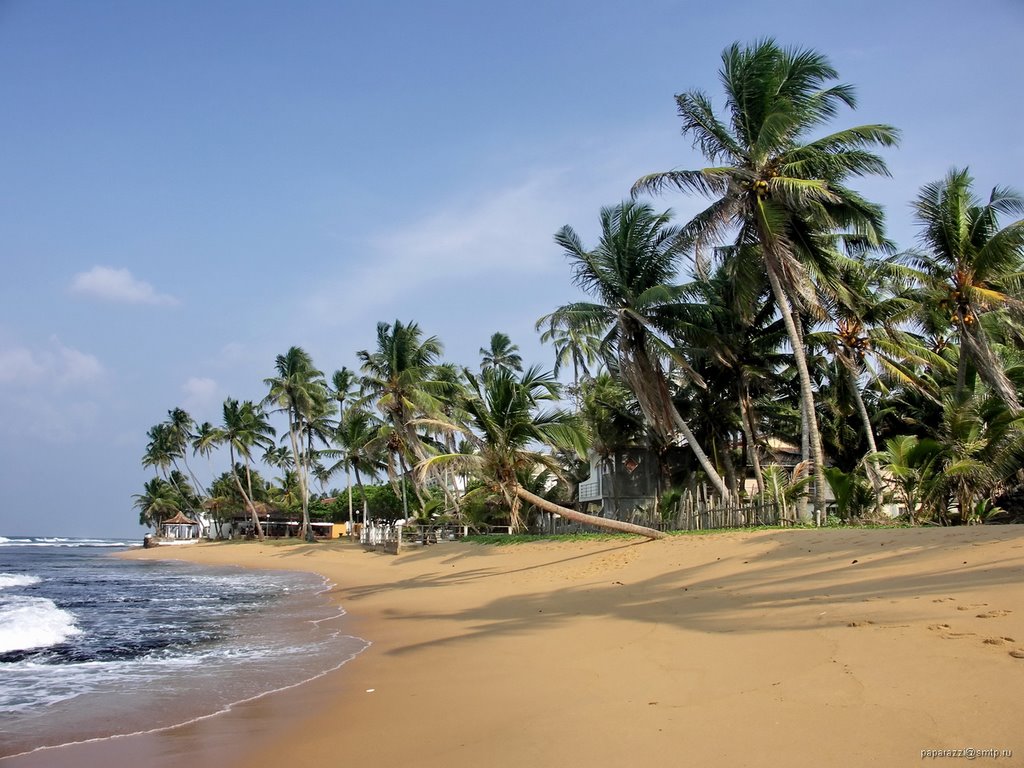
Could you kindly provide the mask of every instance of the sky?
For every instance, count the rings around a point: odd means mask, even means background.
[[[200,421],[217,422],[224,397],[261,400],[276,356],[299,344],[325,372],[358,365],[355,351],[372,347],[377,321],[414,320],[444,343],[446,359],[473,367],[493,331],[509,333],[528,363],[554,364],[533,328],[536,319],[577,296],[553,232],[570,223],[590,246],[596,239],[598,210],[625,198],[633,181],[645,173],[706,164],[680,131],[673,95],[700,88],[722,104],[717,75],[723,48],[764,38],[821,51],[858,93],[858,109],[839,114],[835,127],[884,122],[902,130],[902,147],[885,153],[892,176],[854,185],[886,208],[890,236],[903,248],[915,244],[909,202],[921,186],[967,164],[981,193],[998,184],[1024,189],[1024,114],[1019,53],[1024,31],[1024,0],[909,0],[730,2],[560,0],[487,3],[474,0],[335,2],[0,0],[0,535],[142,537],[132,499],[150,474],[140,467],[147,429],[180,405]],[[701,200],[669,195],[653,202],[683,220],[700,209]],[[215,455],[211,465],[197,464],[203,478],[227,468],[227,457]]]

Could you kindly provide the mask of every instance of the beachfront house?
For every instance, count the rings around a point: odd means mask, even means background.
[[[628,519],[635,513],[652,507],[659,493],[659,467],[657,454],[645,448],[632,448],[611,454],[606,459],[594,453],[589,454],[590,476],[579,484],[578,496],[580,504],[596,504],[600,506],[599,514],[604,517],[619,519]]]

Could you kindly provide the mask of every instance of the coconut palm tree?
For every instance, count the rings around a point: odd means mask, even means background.
[[[270,425],[262,408],[249,401],[241,402],[229,397],[224,403],[222,411],[223,417],[222,425],[218,432],[218,441],[228,445],[232,473],[238,491],[250,513],[257,536],[262,542],[263,532],[254,504],[251,466],[252,452],[255,447],[266,447],[273,444],[272,437],[277,433]],[[247,482],[243,485],[237,466],[236,455],[242,459]]]
[[[376,477],[379,471],[385,468],[385,463],[380,459],[379,448],[380,420],[362,406],[353,406],[348,409],[333,437],[333,442],[337,450],[327,452],[328,455],[337,456],[339,460],[328,470],[332,473],[344,467],[347,476],[353,474],[363,502],[363,522],[367,522],[368,512],[368,504],[362,476]],[[352,504],[352,489],[349,485],[349,530],[354,532],[354,518]]]
[[[159,477],[155,477],[144,484],[144,489],[142,493],[133,495],[133,506],[139,510],[139,521],[141,525],[152,527],[158,531],[161,521],[174,516],[182,508],[182,501],[178,493],[169,482]]]
[[[467,372],[469,388],[461,409],[468,417],[465,423],[445,423],[434,420],[434,425],[458,431],[478,449],[475,453],[448,453],[428,458],[419,464],[418,473],[426,473],[433,465],[448,464],[472,473],[484,482],[484,489],[500,495],[508,506],[513,531],[523,528],[520,510],[523,502],[574,521],[616,531],[638,534],[652,538],[663,538],[665,534],[649,528],[585,514],[556,504],[523,487],[519,477],[532,476],[539,467],[558,474],[560,470],[556,457],[535,450],[535,446],[542,445],[551,448],[572,449],[582,456],[586,448],[585,434],[575,416],[558,409],[546,409],[545,405],[558,399],[558,384],[553,376],[533,367],[520,374],[506,369],[496,369],[489,375],[478,378]]]
[[[485,373],[498,368],[504,368],[515,371],[522,371],[522,358],[518,353],[519,347],[511,342],[510,338],[505,333],[497,332],[492,335],[489,348],[480,347],[481,363],[481,371]]]
[[[693,280],[683,286],[680,301],[675,310],[675,325],[671,334],[709,386],[695,395],[694,408],[710,426],[742,433],[747,456],[759,493],[764,493],[759,448],[763,438],[755,403],[761,395],[777,392],[780,381],[779,373],[787,363],[782,348],[786,333],[765,280],[756,267],[757,254],[751,249],[720,248],[712,260],[698,260]]]
[[[426,451],[413,421],[420,416],[438,414],[440,404],[435,394],[437,387],[430,384],[433,369],[442,352],[441,342],[434,336],[423,338],[423,332],[415,321],[405,324],[397,320],[392,324],[382,322],[377,324],[377,343],[375,351],[363,350],[356,353],[362,362],[362,390],[375,398],[377,406],[384,418],[381,435],[392,461],[389,473],[393,483],[397,483],[393,461],[397,460],[402,480],[409,477],[408,460],[421,461],[426,458]],[[403,481],[402,486],[403,512],[408,518],[408,502]],[[419,498],[420,494],[417,480],[413,477],[413,488]]]
[[[171,440],[175,449],[175,455],[180,457],[187,473],[194,487],[206,495],[206,490],[196,477],[187,460],[188,449],[195,440],[196,423],[189,413],[179,407],[168,411],[168,418],[165,422],[168,426]]]
[[[275,376],[263,380],[270,390],[264,402],[276,405],[278,411],[286,413],[295,470],[298,477],[302,501],[302,525],[300,536],[312,541],[312,531],[309,525],[308,505],[309,501],[309,481],[313,459],[312,452],[312,441],[315,433],[310,426],[328,413],[329,397],[323,373],[316,368],[309,354],[300,347],[294,346],[275,359]]]
[[[921,228],[919,238],[923,249],[908,252],[903,259],[918,270],[923,287],[925,305],[942,309],[958,333],[961,345],[960,367],[957,382],[958,394],[964,391],[968,361],[1014,413],[1022,412],[1018,393],[1007,377],[981,320],[986,313],[1009,308],[1019,310],[1023,307],[1018,295],[1024,280],[1024,218],[999,228],[999,215],[1024,216],[1024,197],[1010,189],[997,187],[992,190],[987,202],[982,202],[972,191],[973,180],[967,169],[954,169],[942,180],[924,186],[913,204],[916,218]]]
[[[971,395],[949,396],[944,400],[942,421],[934,437],[941,447],[937,471],[932,475],[926,495],[933,509],[944,522],[949,502],[955,503],[960,510],[960,522],[984,522],[984,513],[988,511],[998,486],[1020,471],[1024,457],[1024,416],[1015,413],[997,395]]]
[[[864,125],[813,138],[844,106],[855,107],[854,88],[834,82],[839,75],[823,55],[808,49],[782,49],[768,38],[746,48],[735,43],[723,52],[720,78],[726,94],[724,117],[716,113],[707,94],[695,90],[675,96],[683,131],[715,166],[697,170],[676,170],[643,176],[633,187],[634,193],[674,189],[708,196],[715,200],[682,230],[698,249],[730,239],[739,246],[756,246],[788,334],[799,378],[803,413],[809,429],[810,447],[815,466],[815,500],[819,521],[823,516],[825,491],[824,456],[814,408],[813,386],[794,312],[811,312],[816,306],[814,283],[832,280],[833,240],[819,235],[840,231],[855,233],[873,243],[883,242],[882,211],[846,186],[847,179],[870,174],[888,174],[885,162],[871,150],[896,144],[899,133],[888,125]]]
[[[890,381],[899,386],[916,388],[927,393],[928,387],[918,372],[923,366],[946,368],[945,360],[930,351],[921,339],[904,329],[917,313],[918,304],[903,283],[904,274],[894,271],[893,265],[885,262],[850,259],[840,264],[839,291],[821,298],[834,325],[806,335],[808,346],[820,345],[831,354],[836,374],[845,380],[844,385],[834,381],[836,391],[848,393],[853,400],[867,446],[865,466],[879,505],[882,501],[884,486],[877,457],[878,450],[873,423],[863,393],[866,383],[872,382],[884,390]]]
[[[591,334],[581,327],[554,324],[552,315],[548,315],[537,320],[536,328],[540,333],[540,342],[553,344],[555,354],[554,375],[558,376],[564,367],[571,364],[573,372],[572,387],[578,389],[581,379],[591,377],[593,367],[600,363],[600,328],[595,328]]]
[[[679,253],[679,232],[670,225],[671,212],[656,214],[649,205],[631,201],[600,210],[601,236],[596,249],[586,250],[575,230],[566,225],[554,237],[572,263],[574,284],[597,299],[596,303],[578,302],[561,307],[546,318],[552,328],[576,328],[588,334],[599,328],[603,334],[602,348],[615,356],[620,374],[635,395],[652,430],[668,445],[685,439],[721,498],[729,498],[729,492],[714,466],[673,404],[663,359],[670,356],[685,374],[688,370],[684,362],[658,334],[670,328],[673,308],[680,294],[679,289],[669,284],[675,277]]]
[[[184,457],[184,448],[186,444],[181,441],[180,436],[172,423],[166,421],[155,425],[148,430],[147,435],[149,439],[142,460],[142,467],[147,468],[156,468],[162,477],[172,485],[182,501],[187,505],[187,496],[182,489],[175,485],[177,479],[185,476],[179,470],[177,460]]]

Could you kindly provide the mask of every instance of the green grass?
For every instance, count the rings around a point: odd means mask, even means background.
[[[469,543],[492,546],[500,546],[544,542],[583,541],[601,541],[623,539],[638,539],[643,537],[632,534],[604,532],[585,532],[568,534],[481,534],[466,536],[461,540]],[[862,524],[853,526],[845,524],[830,524],[819,528],[812,523],[804,524],[753,526],[741,528],[725,528],[666,531],[672,537],[734,534],[757,531],[816,530],[822,531],[907,528],[915,527],[906,522],[895,522],[888,524]]]

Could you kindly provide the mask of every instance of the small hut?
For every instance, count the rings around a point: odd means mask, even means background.
[[[180,510],[176,515],[169,519],[162,522],[160,526],[162,537],[169,539],[195,539],[199,538],[200,527],[198,523],[187,517]]]

